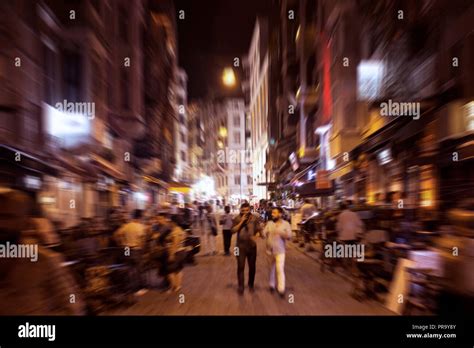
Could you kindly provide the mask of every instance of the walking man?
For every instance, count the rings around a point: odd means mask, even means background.
[[[279,207],[275,207],[272,209],[271,216],[272,220],[268,222],[263,232],[263,235],[266,239],[267,253],[271,259],[270,279],[269,283],[271,292],[274,292],[276,288],[280,296],[283,298],[285,293],[285,278],[284,267],[285,263],[286,241],[291,239],[292,233],[290,224],[282,218],[283,210]],[[276,274],[276,280],[275,277],[275,272]]]
[[[222,226],[223,232],[224,253],[226,256],[230,256],[230,249],[232,234],[231,230],[233,221],[232,220],[232,216],[230,213],[230,206],[226,205],[224,210],[225,212],[223,216],[221,217],[220,221]]]
[[[240,214],[234,219],[232,229],[231,228],[232,233],[237,233],[237,265],[238,287],[238,291],[239,295],[243,295],[244,291],[244,276],[245,262],[247,261],[249,270],[248,285],[250,293],[254,291],[254,283],[256,268],[257,247],[256,242],[256,236],[261,230],[261,226],[258,217],[250,213],[250,204],[246,202],[241,205]]]

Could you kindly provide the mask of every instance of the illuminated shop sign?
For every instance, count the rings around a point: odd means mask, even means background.
[[[289,159],[293,170],[296,171],[299,167],[299,165],[297,157],[295,153],[296,152],[294,152],[290,154]]]
[[[82,142],[87,141],[91,131],[91,118],[85,114],[62,111],[51,106],[43,102],[43,112],[46,128],[46,132],[53,137],[60,139],[61,145],[67,148],[72,147]]]
[[[378,98],[382,96],[382,90],[383,82],[385,71],[384,65],[382,61],[374,60],[364,60],[357,66],[357,91],[359,100],[373,100]]]

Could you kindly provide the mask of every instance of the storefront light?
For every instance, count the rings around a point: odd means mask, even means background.
[[[303,158],[305,154],[305,147],[303,146],[301,146],[298,151],[298,156],[299,158]]]
[[[139,200],[140,201],[147,201],[148,198],[147,195],[142,192],[135,192],[134,195],[135,199]]]
[[[474,130],[474,101],[472,101],[464,105],[465,113],[467,120],[467,130],[470,131]]]
[[[421,206],[426,207],[432,207],[433,205],[433,201],[431,200],[424,200],[421,202]]]
[[[42,204],[47,204],[51,205],[56,203],[56,198],[51,196],[43,196],[39,198],[39,203]]]
[[[35,176],[27,175],[24,178],[24,183],[26,188],[37,190],[38,190],[41,188],[42,184],[41,178]]]
[[[66,190],[72,190],[73,188],[73,184],[69,182],[64,180],[60,180],[58,184],[59,189]]]
[[[336,162],[336,161],[328,157],[327,162],[327,170],[333,170],[335,168]]]
[[[214,179],[208,176],[203,176],[199,181],[194,184],[192,188],[195,193],[204,195],[208,197],[210,197],[216,194],[215,189],[215,184]]]

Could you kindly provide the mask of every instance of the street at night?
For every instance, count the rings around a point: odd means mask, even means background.
[[[254,294],[246,291],[243,297],[237,295],[236,268],[235,257],[222,255],[197,257],[198,265],[186,267],[184,273],[183,292],[178,294],[166,294],[157,290],[153,290],[137,298],[137,303],[127,308],[109,311],[106,315],[270,315],[391,315],[394,314],[375,301],[360,302],[351,297],[351,283],[341,275],[328,272],[322,273],[318,262],[305,255],[295,247],[290,247],[287,253],[286,273],[288,285],[288,295],[282,299],[276,294],[269,291],[268,280],[269,260],[264,251],[264,241],[258,243],[259,253],[257,260],[257,268],[255,290]]]
[[[219,325],[240,327],[235,337],[247,338],[246,325],[256,328],[265,320],[274,324],[271,334],[278,338],[289,316],[301,335],[354,343],[361,337],[376,341],[390,332],[397,342],[466,342],[466,324],[457,321],[474,315],[474,0],[0,0],[0,321],[15,326],[14,344],[41,337],[55,342],[55,328],[61,341],[74,320],[86,326],[85,333],[97,332],[103,323],[114,324],[115,342],[127,341],[126,333],[141,330],[133,339],[147,338],[148,328],[160,323],[157,331],[188,322],[177,337],[194,344],[196,318],[207,317],[211,338],[230,333]],[[331,336],[328,327],[341,331]]]

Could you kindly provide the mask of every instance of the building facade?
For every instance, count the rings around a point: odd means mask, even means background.
[[[176,77],[176,90],[178,113],[178,118],[175,122],[175,136],[174,136],[176,164],[175,169],[175,181],[189,183],[191,179],[189,173],[189,160],[188,137],[188,124],[189,126],[188,117],[187,92],[187,75],[183,69],[178,69],[178,73]]]
[[[251,133],[252,151],[252,159],[253,195],[254,200],[264,199],[267,198],[267,185],[269,178],[268,171],[266,167],[268,147],[269,142],[268,135],[268,109],[269,101],[268,97],[269,83],[269,74],[268,35],[268,22],[263,19],[257,19],[254,29],[249,50],[248,55],[245,61],[245,66],[247,70],[248,82],[249,104],[248,108]]]
[[[250,174],[252,160],[250,152],[246,150],[246,136],[245,132],[246,112],[244,100],[235,98],[236,99],[225,99],[216,106],[217,111],[216,116],[218,124],[217,141],[216,164],[218,170],[215,175],[215,180],[218,194],[227,201],[233,202],[235,205],[243,199],[249,200],[250,193],[249,188],[252,183]]]
[[[143,176],[141,159],[134,143],[147,135],[147,129],[159,128],[154,122],[164,114],[165,105],[150,106],[150,98],[145,93],[147,83],[149,48],[144,44],[150,42],[146,36],[154,30],[150,26],[155,10],[153,1],[81,1],[66,3],[54,1],[43,1],[33,4],[27,0],[2,4],[0,38],[2,45],[0,77],[2,84],[0,95],[1,112],[0,141],[2,148],[2,185],[17,187],[30,193],[52,220],[65,227],[74,225],[83,217],[105,216],[109,208],[120,206],[128,210],[148,204]],[[172,22],[175,16],[169,6],[162,14]],[[159,92],[168,100],[168,89]],[[148,158],[158,157],[155,151]],[[173,77],[174,71],[165,71]]]
[[[204,173],[203,164],[203,150],[205,142],[205,132],[203,119],[204,115],[204,107],[202,102],[192,102],[188,108],[188,141],[189,157],[190,171],[189,173],[191,182],[195,183],[198,182]]]

